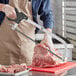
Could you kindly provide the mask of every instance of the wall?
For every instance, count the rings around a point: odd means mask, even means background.
[[[65,34],[64,34],[67,39],[69,39],[74,46],[73,53],[73,59],[76,59],[76,0],[65,0],[64,3],[64,8],[63,6],[64,10],[64,22],[65,30]]]
[[[55,33],[57,33],[61,35],[62,34],[61,30],[62,32],[62,1],[60,0],[51,0],[53,10],[55,23],[53,31]]]

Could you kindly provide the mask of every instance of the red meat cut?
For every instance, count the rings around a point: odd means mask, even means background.
[[[22,71],[27,70],[27,68],[26,64],[20,64],[22,65],[16,64],[15,65],[11,65],[7,67],[3,66],[0,67],[0,72],[13,73],[21,72]]]
[[[32,64],[33,67],[52,67],[57,66],[64,63],[64,62],[49,52],[46,48],[48,48],[52,51],[58,55],[62,57],[62,54],[61,56],[55,48],[55,52],[52,50],[51,49],[49,46],[49,44],[48,39],[46,39],[44,38],[41,42],[41,43],[36,45],[34,49],[34,54]]]

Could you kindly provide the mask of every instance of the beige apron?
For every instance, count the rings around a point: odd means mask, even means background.
[[[9,24],[13,22],[8,21],[6,17],[0,28],[0,64],[4,64],[8,65],[12,64],[16,64],[27,63],[25,64],[30,65],[32,62],[32,58],[34,50],[34,48],[35,44],[30,40],[18,33],[18,32],[11,30],[11,27],[6,23],[10,23]],[[20,11],[24,12],[31,20],[32,18],[32,12],[31,7],[32,9],[31,4],[32,3],[27,0],[8,0],[10,1],[9,4],[14,7],[15,7]],[[24,20],[19,24],[18,29],[33,39],[35,39],[34,37],[35,27],[30,24],[29,24],[25,21]]]

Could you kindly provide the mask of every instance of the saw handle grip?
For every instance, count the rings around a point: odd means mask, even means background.
[[[12,19],[7,17],[7,18],[9,21],[13,21],[17,23],[18,25],[23,19],[27,20],[28,19],[28,15],[27,17],[23,12],[19,12],[17,8],[15,8],[15,10],[17,17],[14,19]]]

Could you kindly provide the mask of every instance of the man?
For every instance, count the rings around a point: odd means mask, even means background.
[[[31,0],[33,1],[25,0],[0,0],[0,3],[3,3],[1,4],[0,5],[0,9],[2,12],[0,14],[0,19],[1,17],[0,21],[1,25],[0,30],[0,55],[1,53],[0,58],[0,64],[15,64],[26,63],[27,65],[31,65],[32,61],[33,51],[34,53],[34,48],[35,44],[30,40],[26,38],[18,33],[12,30],[11,30],[9,25],[7,25],[7,23],[11,24],[13,22],[8,21],[6,17],[7,15],[10,18],[16,18],[16,14],[14,8],[15,6],[19,11],[24,12],[31,20],[33,19],[37,24],[37,14],[41,15],[40,16],[40,18],[43,22],[43,26],[49,31],[52,32],[53,24],[54,23],[52,13],[51,4],[50,0]],[[18,29],[23,32],[27,35],[33,39],[35,39],[34,35],[35,31],[35,27],[30,24],[29,24],[25,21],[23,21],[19,24]],[[5,19],[4,16],[3,12],[4,12],[6,16],[5,15]],[[32,1],[32,5],[31,7],[31,3]],[[10,4],[7,4],[8,3]],[[51,42],[51,39],[50,40]]]

